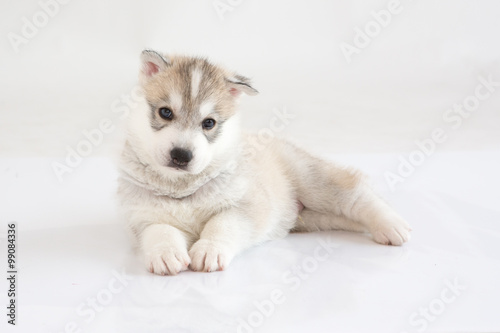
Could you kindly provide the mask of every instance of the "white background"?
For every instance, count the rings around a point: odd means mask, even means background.
[[[26,44],[21,44],[16,54],[7,37],[9,32],[21,35],[24,16],[30,20],[41,8],[37,1],[2,1],[0,11],[2,36],[0,40],[1,60],[1,90],[0,149],[11,156],[66,156],[66,145],[74,146],[82,137],[81,130],[95,128],[101,118],[109,116],[113,102],[132,88],[136,81],[140,50],[150,47],[165,52],[202,55],[252,78],[261,95],[243,100],[245,127],[255,130],[267,126],[273,108],[284,107],[298,116],[285,133],[323,153],[413,151],[414,140],[427,138],[433,129],[443,125],[443,112],[473,93],[479,75],[500,78],[500,52],[498,14],[500,7],[496,1],[400,1],[400,14],[392,16],[391,21],[349,64],[339,48],[342,42],[353,44],[355,26],[363,29],[373,18],[370,12],[388,8],[388,1],[233,1],[239,4],[219,16],[212,1],[73,1],[59,7],[59,12]],[[495,94],[478,109],[440,150],[479,150],[497,148],[500,140],[499,94]],[[93,154],[105,154],[113,140],[110,136]]]
[[[60,332],[73,320],[84,332],[236,332],[239,324],[257,310],[255,302],[267,301],[272,290],[285,290],[286,300],[252,330],[256,332],[417,332],[420,326],[411,324],[411,315],[439,299],[448,282],[458,279],[467,289],[428,324],[427,331],[499,331],[498,302],[500,295],[500,211],[498,198],[500,159],[500,86],[455,129],[442,118],[449,109],[474,95],[480,77],[500,82],[499,1],[400,1],[400,12],[348,62],[341,50],[342,42],[353,45],[357,30],[374,21],[372,13],[387,9],[389,1],[222,1],[233,8],[221,14],[213,6],[218,1],[95,1],[73,0],[59,7],[54,15],[16,50],[8,36],[21,35],[24,25],[43,11],[39,1],[0,0],[0,222],[17,221],[19,230],[19,325],[12,332]],[[185,272],[176,277],[155,277],[147,273],[121,232],[122,218],[116,214],[114,199],[116,171],[111,158],[119,152],[122,121],[114,111],[136,83],[140,52],[145,48],[204,56],[252,78],[260,95],[242,98],[243,127],[255,131],[268,127],[276,109],[285,109],[296,116],[281,134],[320,156],[359,167],[371,177],[376,187],[413,227],[413,240],[402,247],[383,247],[372,242],[368,235],[337,232],[296,235],[246,251],[224,272],[209,274]],[[65,163],[68,152],[86,139],[82,132],[97,129],[102,119],[111,119],[114,129],[60,182],[53,170],[54,163]],[[428,140],[436,128],[442,128],[447,138],[391,192],[385,174],[397,171],[401,161],[419,149],[415,141]],[[104,291],[115,270],[124,270],[135,279],[89,322],[74,312],[80,304]],[[281,276],[311,259],[320,239],[331,237],[339,247],[293,292]],[[0,291],[2,305],[7,287],[3,278]],[[1,259],[4,263],[5,238],[1,238]]]

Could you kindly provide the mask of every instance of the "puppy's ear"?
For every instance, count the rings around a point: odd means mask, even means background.
[[[166,57],[155,51],[149,49],[142,51],[141,56],[142,67],[141,68],[141,78],[147,79],[153,76],[159,72],[171,65],[170,60]]]
[[[229,78],[226,78],[227,86],[228,84],[229,92],[235,97],[240,96],[242,92],[246,93],[248,95],[252,95],[250,96],[256,95],[259,93],[256,89],[251,86],[251,83],[249,79],[243,76],[239,75],[235,75]]]

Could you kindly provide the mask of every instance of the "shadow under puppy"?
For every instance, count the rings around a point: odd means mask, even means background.
[[[258,94],[247,78],[213,64],[204,59],[182,56],[169,56],[145,49],[141,56],[140,84],[143,96],[137,107],[131,111],[127,131],[127,139],[121,156],[118,194],[128,219],[128,227],[142,252],[147,269],[156,274],[175,274],[187,269],[210,272],[224,269],[239,252],[264,241],[283,237],[291,231],[310,231],[338,229],[371,233],[376,242],[391,245],[401,245],[409,239],[410,228],[406,222],[375,194],[358,171],[337,166],[316,157],[286,141],[275,139],[251,154],[242,149],[253,138],[240,130],[237,101],[242,93],[253,95]]]

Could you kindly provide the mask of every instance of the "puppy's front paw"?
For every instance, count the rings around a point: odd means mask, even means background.
[[[227,248],[226,246],[215,242],[204,239],[199,239],[192,247],[189,252],[189,255],[191,259],[191,269],[195,271],[211,272],[225,269],[229,263],[233,256]]]
[[[145,263],[148,270],[153,273],[161,275],[175,275],[182,271],[187,270],[188,266],[190,263],[190,258],[186,250],[165,246],[158,246],[159,245],[145,251]]]
[[[380,225],[379,225],[371,231],[374,240],[378,243],[386,245],[394,245],[399,246],[408,241],[409,241],[411,228],[402,218],[398,218],[393,221]]]

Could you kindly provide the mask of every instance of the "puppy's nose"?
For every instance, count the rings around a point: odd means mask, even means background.
[[[170,154],[173,163],[180,166],[184,166],[188,164],[192,159],[192,153],[191,151],[180,148],[175,148],[171,150]]]

